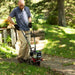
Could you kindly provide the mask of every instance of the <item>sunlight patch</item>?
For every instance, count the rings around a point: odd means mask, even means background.
[[[71,49],[73,49],[73,47],[68,48]],[[72,55],[72,52],[71,53]]]
[[[70,34],[75,34],[75,29],[69,28],[59,27],[65,31],[65,33]]]
[[[59,45],[59,47],[63,48],[64,46],[65,48],[66,44],[62,44],[64,45]]]
[[[70,40],[70,42],[75,43],[75,40]]]
[[[48,40],[45,40],[45,44],[49,43],[48,42]]]
[[[34,3],[37,3],[43,0],[31,0],[33,4]]]

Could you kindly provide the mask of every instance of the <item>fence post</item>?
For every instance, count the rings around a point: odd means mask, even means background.
[[[16,37],[15,30],[14,29],[10,29],[11,31],[11,39],[12,45],[14,48],[16,41]]]
[[[3,31],[3,35],[4,43],[6,43],[7,35],[7,29],[6,29],[4,30]]]

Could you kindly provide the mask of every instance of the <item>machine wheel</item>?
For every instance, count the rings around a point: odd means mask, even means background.
[[[40,61],[35,64],[38,66],[40,66]]]

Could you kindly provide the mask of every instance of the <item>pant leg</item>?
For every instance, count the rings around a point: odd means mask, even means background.
[[[18,33],[18,39],[20,42],[20,44],[19,47],[20,45],[19,52],[18,58],[28,59],[29,57],[29,46],[26,40],[21,31],[17,31]],[[30,41],[29,38],[30,40],[30,35],[26,35],[28,40]],[[24,33],[29,33],[29,31],[25,31]]]
[[[26,45],[25,52],[26,52],[24,58],[24,59],[28,59],[30,54],[30,48],[28,42]],[[27,35],[26,35],[29,42],[30,44],[31,36],[30,34],[29,34]],[[30,31],[26,31],[25,33],[30,33]]]
[[[18,29],[17,32],[17,41],[15,45],[15,49],[17,50],[17,54],[19,54],[20,46],[21,46],[21,42],[18,34],[19,34]]]
[[[24,58],[26,51],[25,52],[26,44],[27,44],[26,40],[21,31],[18,31],[18,38],[20,42],[20,45],[18,58]]]

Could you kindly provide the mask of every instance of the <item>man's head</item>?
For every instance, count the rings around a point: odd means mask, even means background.
[[[22,10],[24,8],[25,4],[24,0],[19,0],[18,3],[19,8]]]

